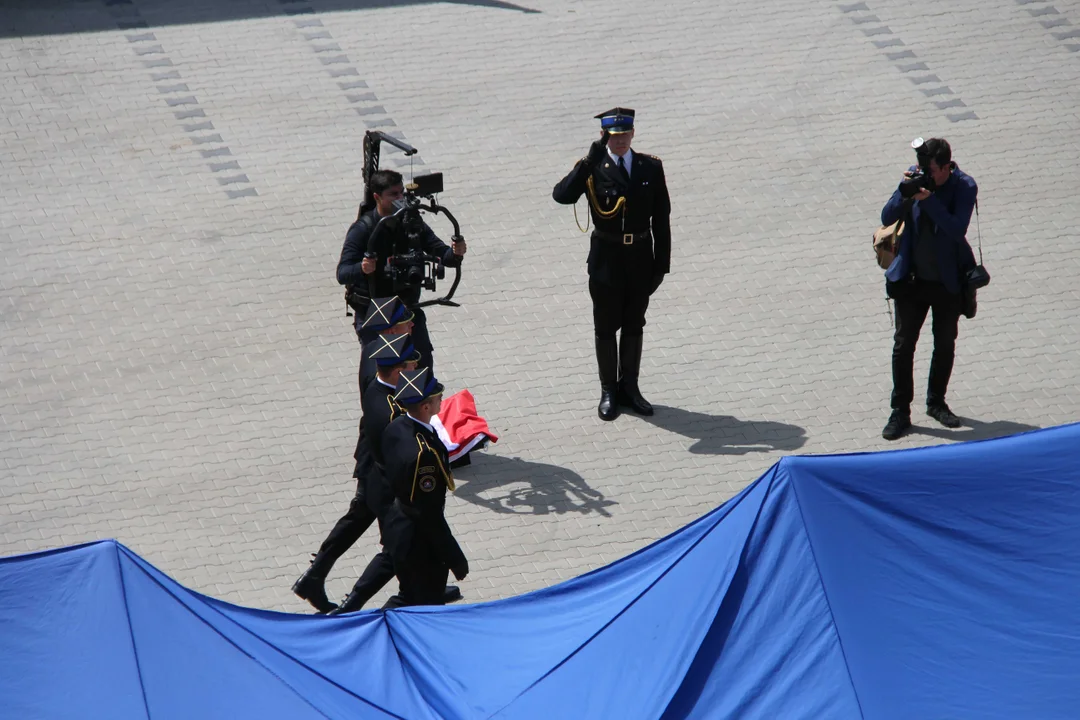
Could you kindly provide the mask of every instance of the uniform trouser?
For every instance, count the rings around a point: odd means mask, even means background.
[[[590,278],[589,289],[593,304],[594,331],[597,336],[614,338],[617,331],[621,329],[623,337],[638,336],[642,335],[645,324],[645,317],[649,302],[649,295],[646,288],[630,287],[614,287]]]
[[[339,519],[322,544],[317,555],[320,573],[325,576],[340,556],[349,549],[376,520],[376,516],[368,506],[362,490],[362,482],[358,480],[358,489],[351,502],[348,511]]]
[[[361,604],[365,604],[396,576],[392,557],[384,550],[378,553],[369,563],[355,584],[351,593]]]
[[[642,288],[630,287],[614,287],[590,278],[589,289],[593,304],[593,315],[599,376],[602,386],[611,387],[617,382],[624,380],[636,383],[640,362],[645,315],[649,302],[649,293]],[[616,342],[616,332],[621,329],[620,348]]]
[[[428,328],[426,313],[420,308],[413,308],[414,316],[414,324],[411,335],[413,345],[420,354],[419,368],[427,367],[431,369],[434,376],[433,355],[433,349]]]
[[[958,333],[958,322],[961,310],[961,297],[950,293],[940,282],[913,281],[892,285],[895,305],[895,329],[892,359],[893,388],[890,405],[893,409],[908,410],[914,398],[913,363],[917,342],[928,312],[932,312],[932,327],[934,345],[929,374],[927,394],[927,405],[943,404],[954,363],[955,343]]]
[[[442,560],[432,542],[421,533],[417,532],[411,542],[406,561],[395,569],[400,585],[399,595],[392,598],[384,607],[394,607],[420,605],[445,605],[445,590],[449,576],[449,569]]]

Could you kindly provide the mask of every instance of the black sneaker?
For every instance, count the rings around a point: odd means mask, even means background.
[[[961,421],[949,408],[945,403],[941,403],[927,406],[927,415],[936,420],[944,426],[948,428],[957,428],[961,426]]]
[[[882,433],[882,437],[887,440],[892,441],[899,438],[911,427],[910,412],[905,412],[901,410],[894,410],[891,415],[888,422],[884,428]]]

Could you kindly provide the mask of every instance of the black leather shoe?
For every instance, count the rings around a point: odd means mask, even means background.
[[[899,438],[911,427],[910,412],[905,412],[901,410],[894,410],[882,432],[882,437],[887,440],[895,440]]]
[[[339,607],[330,601],[325,592],[325,577],[314,572],[310,566],[294,584],[291,590],[299,597],[307,601],[320,613],[327,613]]]
[[[625,380],[620,383],[618,395],[617,394],[618,403],[623,406],[628,407],[638,414],[646,416],[650,416],[654,414],[653,408],[649,402],[643,398],[637,385],[637,381]]]
[[[616,392],[613,388],[606,386],[602,386],[601,398],[598,407],[598,416],[605,421],[613,421],[618,415],[618,410],[616,400]]]
[[[944,402],[939,404],[929,405],[927,408],[927,415],[936,420],[944,426],[948,428],[958,428],[962,424],[960,420],[948,407]]]
[[[361,597],[357,592],[351,591],[348,596],[344,599],[340,605],[335,607],[325,614],[331,616],[335,616],[353,612],[360,610],[366,602],[366,598]]]
[[[462,599],[462,594],[460,588],[455,585],[446,585],[444,592],[443,599],[445,603],[450,603]]]

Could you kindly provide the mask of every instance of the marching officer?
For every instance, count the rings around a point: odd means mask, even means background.
[[[336,523],[313,558],[308,568],[294,584],[292,590],[299,597],[306,600],[320,613],[326,613],[339,607],[328,599],[325,590],[325,579],[339,557],[352,546],[378,518],[366,498],[367,479],[373,463],[366,438],[365,417],[360,418],[358,430],[358,439],[354,455],[356,461],[353,476],[357,481],[357,488],[348,510]],[[384,347],[385,341],[397,337],[409,337],[412,328],[413,314],[398,297],[372,299],[365,317],[357,329],[362,341],[361,349],[360,380],[362,401],[364,387],[371,384],[377,372],[377,360],[370,355]]]
[[[372,348],[368,356],[377,362],[377,376],[369,385],[363,399],[363,411],[365,438],[372,460],[367,476],[365,498],[369,507],[379,520],[380,532],[383,532],[383,519],[394,499],[394,494],[385,477],[385,462],[381,446],[382,436],[393,420],[406,414],[394,398],[401,372],[415,369],[420,357],[407,334],[389,337],[380,336],[368,346]],[[336,615],[359,610],[395,576],[393,562],[389,553],[383,550],[372,559],[348,595],[338,608],[327,614]],[[451,602],[461,598],[460,589],[450,584],[444,594],[444,601]]]
[[[391,556],[400,585],[399,595],[392,598],[384,607],[444,604],[448,589],[446,584],[450,571],[460,581],[468,575],[468,563],[446,520],[444,512],[446,493],[454,490],[454,481],[450,470],[448,453],[430,422],[440,409],[443,387],[428,368],[401,372],[394,398],[406,411],[405,415],[393,421],[383,434],[381,443],[385,464],[386,478],[394,493],[394,500],[384,519],[384,544]]]
[[[553,199],[560,204],[573,204],[586,193],[594,226],[588,259],[589,289],[592,300],[596,350],[601,386],[598,416],[607,422],[616,418],[621,405],[643,415],[653,415],[653,408],[641,394],[638,384],[645,316],[651,294],[659,287],[670,268],[670,202],[661,159],[631,150],[635,111],[617,107],[595,117],[601,120],[601,136],[567,176],[554,187]],[[621,329],[621,336],[617,344],[615,333]]]

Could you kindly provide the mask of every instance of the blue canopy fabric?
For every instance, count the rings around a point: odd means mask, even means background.
[[[365,612],[334,618],[273,613],[230,605],[184,588],[122,545],[108,541],[0,560],[0,717],[186,720],[194,718],[622,719],[745,718],[1076,718],[1080,705],[1080,424],[989,441],[875,454],[785,458],[735,498],[684,528],[618,562],[551,588],[484,604]]]

